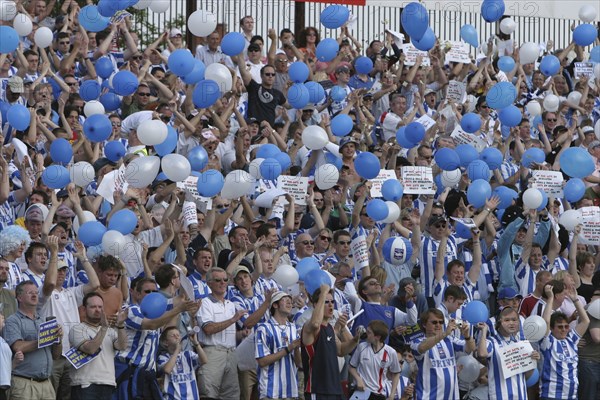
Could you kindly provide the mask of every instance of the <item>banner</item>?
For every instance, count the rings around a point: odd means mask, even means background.
[[[58,343],[59,341],[58,333],[59,327],[58,323],[56,319],[51,320],[47,321],[40,324],[40,328],[38,334],[38,348],[42,348],[50,346],[55,343]]]
[[[93,354],[89,354],[81,351],[74,347],[72,347],[63,355],[71,364],[75,369],[79,369],[90,362],[94,359],[100,354],[101,348],[100,348]]]
[[[533,349],[531,345],[528,341],[520,341],[518,342],[511,343],[499,349],[500,364],[502,365],[503,378],[507,379],[518,374],[526,372],[534,369],[538,366],[536,360],[533,360],[531,356]]]
[[[362,6],[366,5],[366,0],[338,0],[334,2],[336,3],[334,4],[353,5]],[[296,0],[296,2],[304,2],[323,3],[331,3],[331,1],[315,0]]]

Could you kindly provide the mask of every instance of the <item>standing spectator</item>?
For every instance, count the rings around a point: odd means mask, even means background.
[[[15,353],[13,359],[13,353],[10,347],[3,337],[0,335],[0,400],[7,400],[11,384],[11,374],[13,366],[22,361],[24,357],[22,352]],[[4,315],[0,313],[0,332],[3,331],[5,324],[5,319]]]
[[[549,281],[552,280],[552,274],[548,271],[540,271],[536,276],[535,290],[527,295],[521,302],[519,306],[519,311],[520,315],[526,318],[530,316],[534,308],[538,302],[542,297],[542,295],[544,288]],[[511,288],[513,292],[517,293],[516,290]],[[502,293],[502,290],[499,292]]]
[[[5,286],[8,280],[10,267],[7,260],[3,258],[0,258],[0,302],[3,308],[1,313],[6,319],[15,313],[17,309],[17,303],[13,291],[9,289]]]
[[[221,34],[217,31],[213,31],[207,38],[207,45],[200,45],[196,48],[196,52],[195,57],[204,63],[207,68],[210,64],[217,63],[223,63],[228,67],[233,69],[234,67],[232,60],[229,56],[225,55],[221,50],[220,44],[221,40]]]
[[[9,267],[8,278],[4,285],[4,287],[10,290],[14,290],[18,284],[24,281],[26,279],[22,276],[21,269],[16,262],[22,255],[25,249],[29,247],[31,240],[26,230],[19,226],[15,225],[4,229],[0,233],[0,256],[7,261]]]
[[[188,277],[191,282],[194,289],[194,294],[195,300],[198,300],[208,296],[211,292],[209,287],[206,283],[205,279],[208,272],[213,265],[213,252],[208,248],[200,248],[193,254],[193,262],[194,270]]]

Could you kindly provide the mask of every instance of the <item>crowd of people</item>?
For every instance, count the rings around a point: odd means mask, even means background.
[[[364,46],[345,24],[334,37],[339,47],[332,60],[322,61],[320,26],[255,35],[253,15],[242,17],[238,26],[245,45],[239,54],[229,55],[220,47],[224,32],[210,31],[198,47],[189,51],[181,27],[169,27],[144,48],[129,16],[113,20],[108,28],[95,32],[85,30],[77,0],[17,0],[9,4],[20,14],[7,19],[7,1],[0,1],[1,29],[28,18],[32,27],[13,50],[2,52],[9,42],[0,36],[0,120],[2,148],[0,163],[0,399],[346,399],[353,393],[361,399],[600,399],[600,240],[597,229],[600,213],[600,74],[582,73],[575,64],[600,59],[600,40],[587,47],[573,41],[565,49],[539,48],[537,61],[523,63],[519,44],[501,30],[476,50],[476,57],[462,62],[446,60],[450,51],[441,37],[429,51],[414,56],[394,31]],[[211,94],[197,92],[202,80],[180,75],[171,55],[186,50],[207,70],[214,63],[226,68],[231,85],[211,105],[199,107]],[[297,109],[292,92],[300,63],[322,97]],[[565,191],[545,195],[533,208],[529,189],[540,187],[538,172],[562,172]],[[491,92],[498,83],[513,86],[518,123],[507,122]],[[134,89],[123,96],[113,84],[117,77],[100,77],[109,64],[111,72],[128,71],[138,78]],[[595,166],[586,176],[574,176],[565,165],[575,149]],[[503,159],[474,171],[468,164],[492,147]],[[149,145],[148,120],[162,125],[171,137]],[[424,190],[409,190],[408,167],[420,167]],[[395,196],[382,189],[379,173],[406,185]],[[98,141],[93,123],[101,118],[111,122],[110,134]],[[561,65],[549,76],[541,57],[555,55]],[[415,144],[405,139],[417,120],[425,132]],[[482,198],[470,192],[482,179],[493,189]],[[485,317],[474,321],[469,305],[485,305]],[[39,46],[41,28],[52,30],[52,44]],[[379,162],[373,175],[362,164],[369,154]],[[507,369],[506,354],[521,355],[515,371]],[[191,162],[170,168],[170,155],[180,155]],[[336,117],[345,115],[352,121],[347,132]],[[235,185],[244,186],[249,175],[252,186],[239,196]],[[450,149],[461,163],[447,169]],[[321,147],[314,144],[318,131],[327,139]],[[311,282],[306,276],[327,276],[324,281]],[[147,167],[162,156],[162,168]],[[508,71],[504,57],[510,57],[515,65]],[[182,167],[194,170],[174,179]],[[60,174],[63,167],[71,174],[65,182]],[[101,87],[95,98],[87,89]],[[475,117],[477,128],[465,133]],[[329,181],[318,174],[330,170]],[[306,272],[315,265],[320,275]]]

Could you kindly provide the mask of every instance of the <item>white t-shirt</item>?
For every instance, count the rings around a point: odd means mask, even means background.
[[[71,385],[80,385],[84,387],[94,384],[116,386],[114,362],[115,352],[114,345],[117,341],[118,335],[114,328],[109,328],[106,333],[103,339],[100,352],[92,361],[80,368],[71,370]],[[72,326],[68,336],[71,347],[79,348],[84,342],[94,339],[101,327],[96,327],[83,323]]]
[[[56,317],[58,323],[62,326],[63,332],[63,338],[69,337],[69,332],[72,327],[80,323],[78,308],[82,303],[84,295],[84,285],[74,287],[60,290],[55,289],[48,297],[44,296],[42,287],[39,291],[39,298],[38,311],[43,319],[52,316]],[[66,353],[70,348],[68,340],[63,340],[62,345],[63,349],[62,354]]]

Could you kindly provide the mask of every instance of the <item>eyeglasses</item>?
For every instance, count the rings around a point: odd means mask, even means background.
[[[448,226],[445,224],[436,224],[434,227],[438,229],[442,228],[446,228]]]
[[[143,96],[148,97],[151,95],[149,92],[142,92],[138,93],[139,96]]]
[[[111,125],[116,127],[120,127],[122,125],[121,122],[111,122]]]
[[[338,244],[343,245],[350,245],[351,243],[351,241],[339,241]]]
[[[321,234],[320,239],[322,240],[330,242],[332,239],[333,238],[326,236],[322,236]]]
[[[214,282],[219,283],[227,282],[227,279],[225,278],[214,278],[210,281]]]
[[[433,325],[443,325],[444,323],[444,321],[442,320],[431,320],[433,321],[428,321]]]
[[[480,108],[489,109],[489,106],[487,105],[481,105]]]
[[[270,77],[274,77],[275,75],[275,73],[265,73],[267,72],[263,73],[264,75]]]
[[[305,240],[300,242],[301,243],[306,246],[307,245],[314,245],[314,241]]]
[[[157,290],[153,290],[147,289],[149,290],[144,290],[143,293],[147,294],[157,292]]]
[[[260,52],[260,49],[251,49],[253,50],[248,49],[248,52]]]
[[[141,55],[136,55],[138,56],[133,56],[132,59],[135,60],[142,60],[143,58],[143,56]]]
[[[289,60],[285,59],[278,59],[276,61],[281,63],[285,63]]]
[[[220,209],[227,208],[231,205],[228,204],[219,204],[215,206],[216,209]]]
[[[326,304],[334,304],[334,301],[332,300],[327,300],[323,303]]]
[[[77,82],[64,82],[69,86],[73,86],[77,85]]]
[[[546,119],[547,122],[557,122],[557,119]]]

